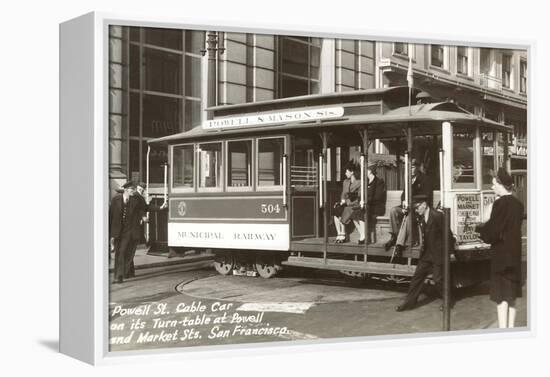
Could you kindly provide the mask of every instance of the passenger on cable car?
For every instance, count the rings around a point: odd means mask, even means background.
[[[346,178],[343,183],[343,188],[340,202],[336,204],[333,212],[334,216],[334,221],[337,233],[336,243],[340,243],[347,242],[349,238],[346,233],[345,226],[352,220],[360,236],[357,244],[364,244],[366,238],[364,232],[364,212],[361,208],[360,203],[360,191],[361,185],[360,181],[357,177],[359,173],[356,164],[349,162],[346,168]],[[376,217],[384,214],[387,193],[384,180],[376,176],[376,163],[369,163],[367,170],[367,213],[369,217],[368,222],[369,225],[367,242],[371,243],[374,241],[371,236],[375,229]]]
[[[375,241],[372,237],[372,235],[375,231],[376,220],[377,216],[383,216],[385,212],[386,201],[387,197],[387,192],[384,180],[381,178],[377,177],[376,172],[377,165],[373,162],[368,164],[367,173],[367,178],[368,182],[367,189],[367,203],[368,225],[368,243],[374,243]]]
[[[364,220],[364,214],[360,204],[360,193],[361,183],[359,177],[357,165],[351,161],[345,166],[345,174],[346,178],[343,182],[343,187],[340,202],[335,204],[333,212],[334,223],[337,231],[336,243],[341,243],[348,242],[349,238],[344,227],[352,220],[360,235],[358,242],[360,244],[365,244]]]
[[[404,247],[408,236],[406,222],[404,219],[408,211],[406,204],[405,192],[403,191],[401,198],[401,205],[393,207],[390,211],[391,238],[385,245],[386,250],[388,250],[395,244],[399,251]],[[433,205],[433,184],[432,179],[429,175],[425,174],[420,171],[420,162],[415,159],[411,159],[411,184],[412,196],[423,195],[427,197],[427,201],[430,205]],[[418,232],[414,230],[418,227],[414,217],[413,218],[413,245],[418,245]]]

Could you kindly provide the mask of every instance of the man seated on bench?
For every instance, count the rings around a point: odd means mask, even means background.
[[[396,246],[398,252],[405,246],[408,236],[407,232],[408,228],[406,225],[406,215],[408,211],[405,200],[405,192],[403,191],[401,198],[402,205],[393,207],[390,211],[391,238],[385,245],[386,250],[389,250],[392,246]],[[431,204],[433,203],[433,186],[432,179],[429,175],[425,174],[420,171],[420,164],[418,160],[412,158],[411,163],[411,184],[412,196],[423,195],[427,197],[427,202]],[[417,227],[416,220],[413,215],[413,246],[418,244],[418,232],[414,231]]]

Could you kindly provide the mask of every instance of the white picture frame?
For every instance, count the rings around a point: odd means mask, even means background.
[[[361,30],[336,30],[328,32],[320,28],[260,28],[256,26],[245,27],[229,22],[223,25],[210,25],[190,21],[156,17],[151,18],[93,12],[60,24],[60,298],[60,352],[91,364],[107,364],[149,359],[170,360],[188,357],[207,358],[216,355],[243,355],[243,349],[248,354],[265,354],[273,350],[282,353],[290,353],[303,350],[345,349],[349,347],[374,347],[412,341],[419,344],[446,341],[450,336],[437,333],[414,335],[329,339],[283,343],[244,344],[212,347],[164,349],[152,351],[109,352],[108,339],[109,322],[106,314],[108,307],[108,254],[104,251],[108,241],[108,213],[109,193],[107,169],[108,164],[109,110],[109,74],[107,60],[109,45],[109,25],[118,25],[208,30],[212,28],[233,32],[289,33],[308,36],[352,38],[385,41],[400,39],[413,43],[439,42],[449,44],[460,44],[458,40],[426,38],[420,35],[367,35]],[[534,42],[506,42],[472,39],[465,42],[470,46],[487,46],[526,49],[530,60],[533,54]],[[452,332],[469,340],[503,338],[502,332],[488,330],[482,333]],[[527,327],[505,333],[506,338],[533,336],[530,301]],[[528,259],[528,283],[533,281],[532,259]],[[74,206],[80,198],[88,198],[84,205]],[[527,130],[532,130],[530,118]]]

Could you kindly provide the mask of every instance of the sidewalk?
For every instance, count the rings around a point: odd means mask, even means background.
[[[214,255],[210,253],[197,253],[193,250],[181,254],[177,254],[174,256],[169,258],[167,253],[164,255],[151,255],[147,254],[147,246],[141,245],[137,248],[134,260],[135,270],[141,269],[161,267],[170,266],[195,262],[211,260]],[[111,255],[109,271],[112,272],[114,268],[114,254]]]

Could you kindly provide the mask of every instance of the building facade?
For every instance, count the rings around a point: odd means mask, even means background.
[[[214,105],[228,105],[306,95],[406,85],[409,61],[412,60],[414,85],[434,101],[449,100],[471,112],[515,127],[514,135],[508,142],[510,155],[509,166],[516,177],[518,189],[526,191],[527,121],[527,51],[459,46],[430,45],[288,36],[218,32],[215,69],[209,71],[205,31],[129,27],[111,27],[109,66],[110,77],[109,174],[111,194],[126,180],[143,181],[147,178],[147,140],[189,130],[200,125],[209,115],[206,110],[209,97],[215,99]],[[152,148],[149,153],[149,167],[150,195],[161,195],[163,190],[164,170],[162,165],[166,163],[166,150]],[[378,141],[373,148],[374,153],[387,154],[391,146]],[[208,88],[215,88],[216,93],[208,93]],[[208,86],[212,79],[216,85]]]

